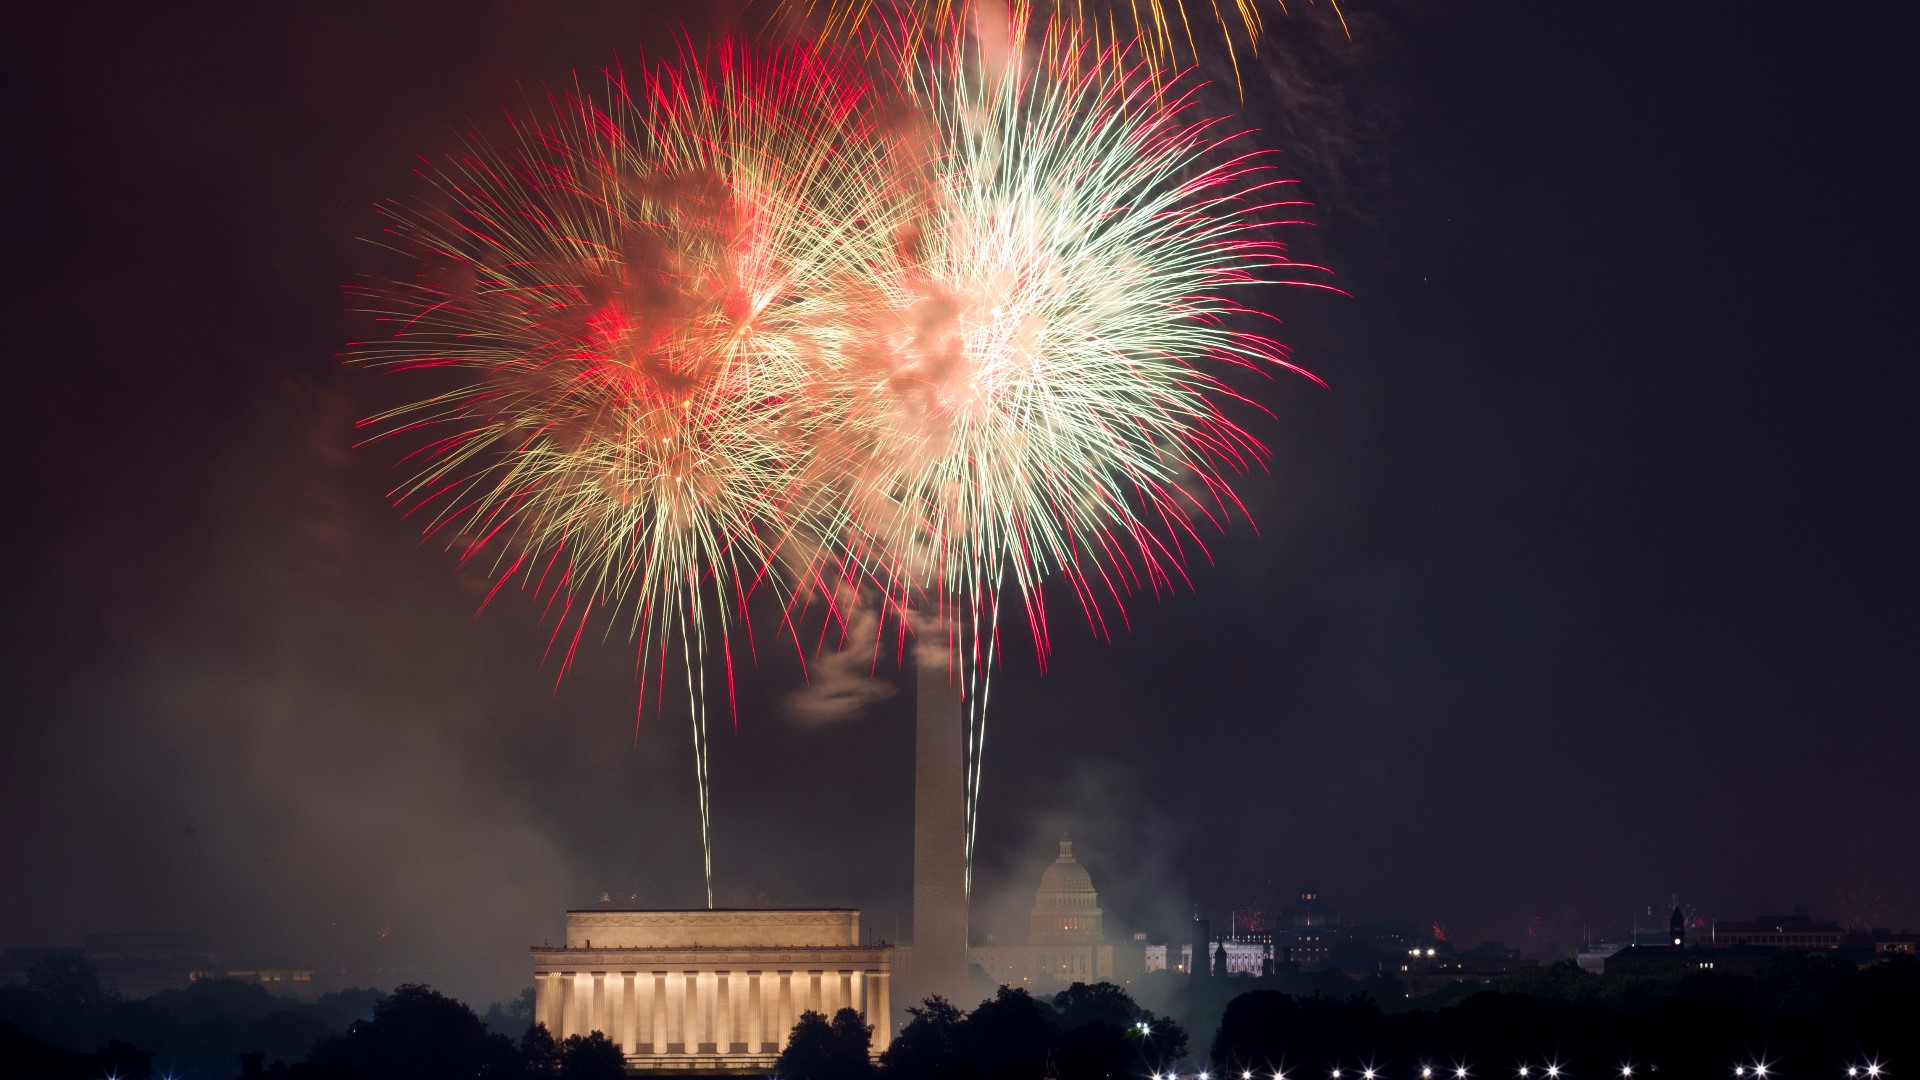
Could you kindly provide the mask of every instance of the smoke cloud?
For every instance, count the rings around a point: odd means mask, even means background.
[[[871,706],[894,696],[897,687],[874,674],[881,654],[880,621],[876,600],[864,595],[843,597],[840,608],[845,618],[838,648],[818,655],[809,666],[806,686],[789,694],[784,702],[789,717],[804,724],[824,724],[851,719],[865,712]]]

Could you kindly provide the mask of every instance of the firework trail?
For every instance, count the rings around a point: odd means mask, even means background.
[[[1113,62],[1124,65],[1130,58],[1143,63],[1151,81],[1195,63],[1216,47],[1224,51],[1238,86],[1243,61],[1256,56],[1268,14],[1289,15],[1288,0],[782,0],[779,11],[787,20],[813,26],[823,36],[836,39],[860,38],[877,23],[915,37],[938,40],[954,25],[972,25],[993,33],[1003,26],[1033,26],[1081,40]],[[1343,33],[1349,32],[1340,0],[1325,0]],[[1304,0],[1304,6],[1314,6],[1317,0]]]
[[[1217,528],[1242,512],[1228,479],[1265,461],[1268,451],[1229,416],[1234,372],[1299,371],[1263,329],[1248,293],[1267,283],[1306,284],[1323,270],[1290,260],[1274,234],[1303,204],[1261,154],[1227,151],[1237,133],[1221,120],[1192,116],[1192,87],[1079,38],[1068,23],[1053,22],[1040,33],[1039,63],[1026,60],[1017,23],[1008,45],[953,31],[928,56],[892,68],[905,73],[897,90],[925,127],[904,139],[933,145],[926,196],[890,217],[896,231],[882,261],[848,277],[844,337],[829,384],[821,460],[845,471],[813,482],[802,518],[814,534],[835,538],[841,578],[873,583],[927,648],[947,650],[967,705],[968,864],[978,811],[987,691],[999,644],[1003,598],[1017,605],[1044,665],[1049,633],[1042,582],[1063,579],[1098,633],[1130,593],[1159,593],[1183,582],[1185,561],[1205,551],[1198,522]]]
[[[844,261],[863,177],[884,175],[861,158],[882,144],[864,128],[870,86],[850,69],[802,48],[758,53],[728,42],[709,58],[649,69],[633,80],[614,71],[600,100],[576,89],[511,119],[514,139],[499,147],[471,135],[462,150],[418,169],[429,193],[385,205],[382,244],[413,263],[413,275],[351,290],[386,333],[349,349],[349,360],[388,372],[409,372],[427,394],[362,422],[378,438],[403,438],[413,446],[393,500],[469,562],[532,591],[555,626],[548,646],[563,677],[592,615],[625,622],[638,645],[643,704],[650,669],[661,693],[671,651],[685,674],[690,702],[709,906],[712,902],[707,732],[709,650],[721,653],[732,700],[731,622],[785,530],[781,506],[809,463],[806,397],[823,331],[822,297]]]

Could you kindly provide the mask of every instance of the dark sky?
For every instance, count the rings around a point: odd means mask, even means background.
[[[1144,923],[1268,900],[1310,878],[1349,916],[1438,920],[1461,939],[1573,943],[1673,894],[1723,918],[1873,892],[1883,922],[1920,926],[1920,725],[1915,724],[1915,250],[1912,31],[1869,5],[1351,2],[1356,43],[1330,38],[1312,10],[1277,28],[1245,106],[1322,203],[1306,253],[1334,264],[1353,299],[1294,292],[1275,301],[1300,359],[1331,385],[1275,384],[1274,469],[1243,487],[1260,529],[1233,529],[1187,594],[1141,603],[1116,641],[1063,630],[1047,676],[1017,647],[995,686],[980,861],[982,925],[1021,900],[1060,829],[1071,828],[1117,922]],[[16,6],[0,36],[8,108],[5,382],[13,407],[0,795],[0,945],[67,943],[101,930],[203,930],[222,948],[423,979],[484,1002],[526,982],[525,945],[559,934],[559,912],[610,891],[662,906],[698,902],[697,838],[685,720],[649,715],[634,746],[631,653],[619,637],[590,652],[556,695],[532,605],[503,602],[476,621],[477,584],[386,509],[384,458],[346,447],[372,391],[332,356],[353,331],[337,289],[364,267],[374,201],[409,189],[411,163],[531,87],[672,41],[655,4],[627,3],[283,4]],[[909,698],[824,726],[785,715],[798,665],[770,652],[713,750],[721,902],[858,905],[889,936],[908,896]]]

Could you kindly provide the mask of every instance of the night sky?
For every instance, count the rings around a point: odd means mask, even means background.
[[[1456,941],[1567,948],[1675,895],[1712,917],[1872,896],[1880,923],[1920,927],[1915,488],[1916,149],[1910,28],[1866,5],[1350,2],[1351,44],[1313,7],[1275,24],[1243,108],[1320,204],[1301,256],[1330,263],[1352,299],[1296,289],[1272,300],[1286,339],[1331,389],[1282,378],[1268,390],[1273,468],[1242,485],[1258,529],[1235,526],[1182,594],[1132,605],[1130,629],[1100,642],[1060,593],[1049,673],[1016,640],[993,690],[976,920],[984,931],[1024,903],[1054,838],[1071,829],[1116,925],[1149,927],[1282,897],[1310,878],[1346,916],[1441,922]],[[0,32],[7,109],[6,384],[10,406],[4,716],[0,735],[0,946],[76,943],[90,931],[199,930],[226,953],[289,957],[370,980],[422,979],[483,1004],[527,984],[526,945],[560,935],[560,912],[601,896],[666,907],[700,902],[697,822],[685,718],[649,714],[635,739],[631,649],[619,635],[586,653],[556,695],[537,608],[517,597],[473,618],[484,585],[386,507],[389,453],[348,447],[380,388],[333,357],[358,331],[339,286],[369,267],[375,201],[411,191],[411,165],[545,84],[673,47],[675,25],[648,3],[285,4],[20,6]],[[722,904],[855,905],[890,938],[909,895],[910,693],[825,724],[789,715],[799,664],[766,647],[713,751],[716,887]],[[696,41],[730,12],[684,4]]]

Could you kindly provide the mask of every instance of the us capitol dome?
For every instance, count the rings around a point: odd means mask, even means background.
[[[981,945],[969,949],[969,961],[992,983],[1027,987],[1049,994],[1076,982],[1112,981],[1126,984],[1144,971],[1144,944],[1139,940],[1113,944],[1106,938],[1103,913],[1090,875],[1074,856],[1072,840],[1062,838],[1055,861],[1042,872],[1030,912],[1026,944],[1014,945]]]
[[[1043,873],[1031,912],[1028,939],[1030,944],[1062,944],[1075,943],[1098,944],[1104,942],[1103,915],[1090,875],[1073,856],[1071,840],[1061,839],[1058,857]]]

